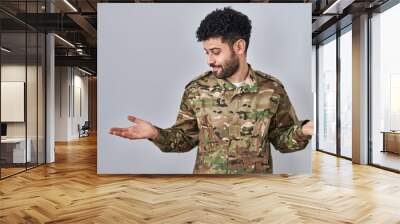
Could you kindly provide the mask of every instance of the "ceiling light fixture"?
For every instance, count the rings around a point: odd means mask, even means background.
[[[78,10],[69,2],[67,1],[69,0],[64,0],[65,4],[67,4],[73,11],[78,12]]]
[[[337,0],[326,9],[324,11],[322,14],[342,14],[344,9],[354,2],[354,0]]]
[[[74,48],[75,48],[75,45],[74,45],[70,42],[60,36],[56,34],[54,34],[56,37],[68,45]]]
[[[12,51],[4,47],[1,47],[1,51],[3,51],[7,53],[10,53]]]
[[[77,48],[76,51],[79,55],[83,55],[83,49],[79,48]]]
[[[84,73],[90,75],[88,76],[92,76],[92,74],[87,71],[82,69],[78,67],[78,71],[79,70]]]

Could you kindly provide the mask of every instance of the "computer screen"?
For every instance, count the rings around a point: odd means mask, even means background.
[[[7,136],[7,124],[5,123],[1,123],[1,136]]]

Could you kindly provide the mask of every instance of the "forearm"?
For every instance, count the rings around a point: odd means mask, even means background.
[[[157,130],[153,137],[148,139],[155,144],[162,152],[185,152],[189,151],[198,144],[198,140],[195,136],[191,136],[185,133],[185,131],[179,128],[174,127],[163,129],[159,127],[155,126],[156,130]]]
[[[302,127],[308,120],[304,121],[299,121],[287,127],[282,127],[278,129],[274,130],[274,132],[270,134],[270,140],[276,149],[283,153],[286,153],[293,152],[301,150],[305,148],[309,142],[310,138],[311,140],[311,135],[307,135],[303,133]]]

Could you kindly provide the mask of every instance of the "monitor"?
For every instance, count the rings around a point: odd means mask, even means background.
[[[1,136],[7,136],[7,124],[5,123],[1,123]]]

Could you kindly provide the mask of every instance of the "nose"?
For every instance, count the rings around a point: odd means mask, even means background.
[[[210,65],[211,65],[215,63],[215,61],[214,57],[210,54],[209,54],[207,59],[207,63]]]

